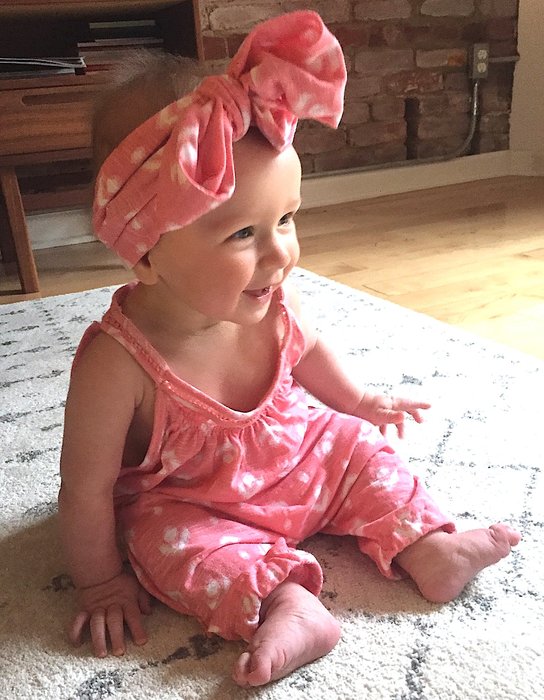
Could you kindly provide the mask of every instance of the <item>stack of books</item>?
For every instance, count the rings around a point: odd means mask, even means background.
[[[129,59],[134,50],[143,49],[153,52],[163,50],[163,40],[154,19],[125,19],[119,20],[89,22],[89,36],[88,40],[78,42],[77,46],[79,55],[84,61],[89,71],[109,70],[115,65]]]

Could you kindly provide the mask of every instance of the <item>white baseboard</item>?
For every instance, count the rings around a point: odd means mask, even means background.
[[[503,151],[465,157],[440,163],[337,174],[305,178],[302,184],[303,208],[310,208],[443,186],[465,182],[511,175],[530,176],[544,175],[544,153]],[[81,209],[67,211],[33,214],[28,216],[28,227],[33,248],[38,249],[92,241],[93,237],[89,211]]]
[[[90,210],[85,209],[58,211],[31,214],[27,215],[27,221],[31,243],[33,249],[42,249],[92,241],[95,240],[92,231]]]

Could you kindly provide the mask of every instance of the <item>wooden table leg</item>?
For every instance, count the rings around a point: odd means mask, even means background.
[[[39,281],[29,237],[17,176],[13,167],[1,167],[0,172],[0,187],[5,203],[5,207],[7,214],[7,223],[15,249],[18,271],[22,289],[24,293],[32,293],[39,292]]]

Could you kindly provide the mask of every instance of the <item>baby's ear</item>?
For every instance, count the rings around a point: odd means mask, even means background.
[[[159,277],[157,269],[153,262],[153,261],[149,251],[133,266],[133,272],[139,281],[147,285],[152,285],[156,283]]]

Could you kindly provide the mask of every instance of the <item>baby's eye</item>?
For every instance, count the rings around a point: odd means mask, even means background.
[[[283,226],[288,224],[292,222],[294,219],[294,214],[295,213],[291,212],[286,214],[281,218],[279,222],[279,226]]]
[[[236,240],[242,240],[248,238],[253,235],[253,232],[251,227],[246,227],[231,235],[230,238]]]

